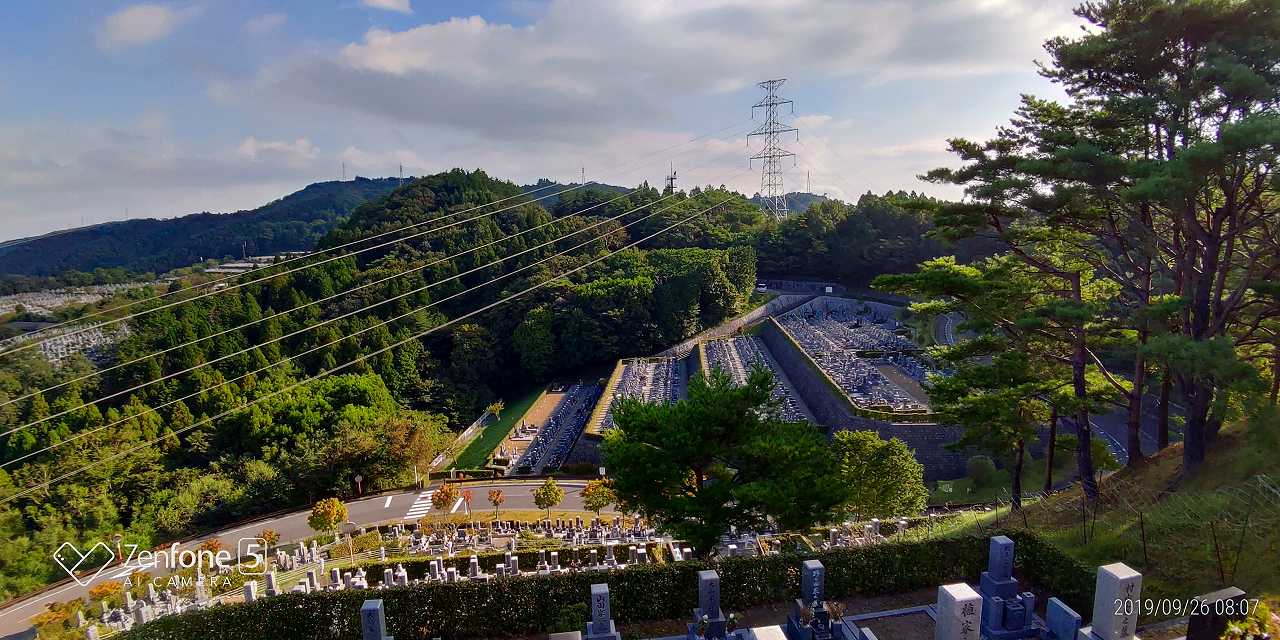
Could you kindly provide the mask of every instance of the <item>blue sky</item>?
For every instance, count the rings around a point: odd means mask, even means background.
[[[659,181],[673,162],[684,184],[726,184],[751,195],[760,177],[748,168],[745,134],[760,79],[785,76],[801,140],[787,144],[799,156],[787,176],[787,188],[802,187],[808,171],[815,191],[845,197],[899,187],[944,193],[915,179],[917,174],[948,162],[944,139],[953,136],[983,137],[1008,118],[1021,93],[1061,95],[1034,72],[1046,38],[1079,30],[1068,0],[520,0],[460,2],[416,0],[106,2],[99,0],[7,2],[0,13],[0,195],[0,240],[106,220],[252,208],[313,182],[338,177],[344,162],[349,175],[424,174],[462,165],[526,184],[541,177],[570,181],[584,165],[589,179],[625,184]]]

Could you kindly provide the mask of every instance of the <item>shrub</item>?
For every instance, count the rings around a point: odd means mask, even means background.
[[[983,487],[987,486],[994,481],[997,473],[996,467],[991,458],[985,455],[976,455],[969,458],[966,463],[966,474],[974,483],[975,487]]]

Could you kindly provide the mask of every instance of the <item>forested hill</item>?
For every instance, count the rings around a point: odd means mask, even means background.
[[[806,212],[811,204],[828,200],[827,196],[804,192],[790,192],[785,195],[788,205],[788,209],[792,212]],[[764,200],[762,196],[758,194],[751,198],[751,201],[758,206],[763,206]]]
[[[310,249],[356,207],[365,202],[383,197],[398,185],[396,178],[357,178],[351,181],[334,181],[317,183],[256,209],[225,214],[199,213],[168,219],[142,219],[101,224],[35,238],[0,249],[0,274],[27,276],[57,276],[69,271],[89,272],[98,269],[118,268],[135,273],[161,273],[209,258],[240,257],[243,250],[253,255]]]

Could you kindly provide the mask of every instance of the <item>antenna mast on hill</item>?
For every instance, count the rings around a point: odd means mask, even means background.
[[[668,175],[666,179],[667,187],[665,192],[669,194],[675,192],[677,173],[674,169],[673,164],[672,164]]]
[[[789,213],[783,185],[782,158],[792,157],[794,162],[795,154],[781,147],[779,143],[780,134],[788,132],[796,132],[796,139],[799,139],[797,129],[778,120],[778,108],[782,105],[790,105],[791,113],[794,113],[793,101],[782,98],[777,91],[787,79],[775,79],[757,83],[766,93],[766,97],[751,107],[753,119],[756,108],[764,108],[766,121],[746,136],[749,144],[752,136],[764,136],[764,146],[759,152],[750,157],[751,160],[759,159],[763,160],[761,187],[761,194],[764,209],[779,219],[785,218]]]
[[[343,161],[341,167],[342,165],[341,174],[341,181],[345,181],[346,177],[345,176],[345,161]]]

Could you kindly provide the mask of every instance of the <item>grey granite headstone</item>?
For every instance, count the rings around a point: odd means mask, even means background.
[[[257,585],[256,581],[250,580],[244,583],[243,588],[244,599],[245,603],[253,603],[257,598]]]
[[[801,580],[801,598],[805,605],[811,607],[816,603],[825,600],[825,569],[821,562],[815,559],[804,561],[802,565]]]
[[[701,614],[713,618],[719,618],[721,609],[720,598],[720,579],[716,571],[712,570],[698,571],[698,587],[699,607]]]
[[[1057,598],[1051,597],[1046,604],[1045,622],[1049,636],[1046,640],[1076,640],[1077,634],[1082,624],[1081,616]]]
[[[1000,580],[1009,579],[1012,575],[1014,556],[1014,542],[1008,537],[1001,535],[991,537],[989,544],[988,573],[994,578]]]
[[[266,594],[269,596],[273,596],[278,595],[279,591],[277,585],[276,572],[268,572],[266,575]]]
[[[611,620],[611,614],[608,584],[594,584],[590,586],[592,632],[594,633],[598,629],[602,632],[607,632],[607,625]]]
[[[364,601],[361,610],[362,640],[394,640],[386,634],[386,624],[382,599]]]

